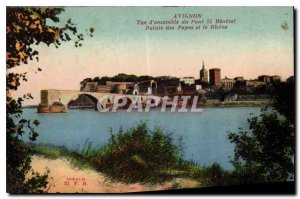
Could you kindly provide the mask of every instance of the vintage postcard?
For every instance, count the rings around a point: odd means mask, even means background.
[[[295,193],[295,99],[294,56],[294,7],[288,7],[78,7],[6,7],[6,20],[6,180],[7,192],[11,194],[26,193],[210,193],[288,193]]]

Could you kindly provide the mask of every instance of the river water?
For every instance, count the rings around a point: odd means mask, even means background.
[[[40,133],[36,143],[53,144],[59,147],[63,145],[72,150],[80,150],[87,141],[92,143],[92,146],[97,147],[103,146],[108,140],[110,136],[109,130],[110,128],[115,132],[121,127],[124,129],[130,128],[133,124],[138,124],[141,120],[146,122],[150,128],[157,126],[161,126],[169,132],[173,132],[175,137],[183,136],[184,146],[184,158],[187,160],[192,160],[202,166],[210,165],[215,162],[227,169],[232,169],[230,162],[230,156],[233,156],[234,145],[230,143],[227,137],[228,131],[237,132],[239,128],[248,129],[247,118],[251,117],[255,115],[259,115],[260,107],[227,107],[225,108],[206,108],[200,113],[174,113],[168,112],[162,113],[157,110],[153,110],[147,113],[119,111],[114,113],[102,113],[89,109],[71,109],[66,113],[36,113],[36,109],[24,109],[23,117],[29,119],[39,119],[40,125],[35,129]],[[29,139],[24,138],[26,142]]]

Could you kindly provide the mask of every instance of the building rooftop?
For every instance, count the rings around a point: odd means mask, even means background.
[[[194,79],[194,77],[190,77],[192,76],[188,77],[180,77],[183,78]]]
[[[261,75],[258,77],[271,77],[268,75]]]
[[[222,70],[219,68],[210,68],[212,69],[208,69],[211,70]]]
[[[226,77],[221,80],[234,80],[231,78],[227,78],[229,77],[225,76]]]

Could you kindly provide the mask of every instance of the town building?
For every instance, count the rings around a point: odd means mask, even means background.
[[[133,90],[134,84],[134,82],[120,82],[106,81],[106,86],[110,86],[111,88],[111,92],[113,93],[117,93],[124,94],[129,92]]]
[[[81,91],[88,92],[97,92],[97,90],[98,82],[86,82],[85,84],[81,89]]]
[[[246,80],[245,82],[245,86],[246,86],[248,90],[252,90],[260,86],[266,85],[265,84],[265,82],[260,81],[256,79],[254,80],[249,79],[251,80]]]
[[[193,77],[181,77],[180,80],[180,82],[184,82],[183,83],[188,85],[195,84],[195,78]]]
[[[157,92],[157,82],[153,80],[144,80],[146,81],[141,81],[136,84],[138,86],[134,88],[138,88],[138,93],[141,94],[148,94],[146,95],[156,94]]]
[[[205,69],[204,62],[203,60],[202,69],[200,71],[200,81],[208,83],[208,71]]]
[[[258,76],[258,80],[265,83],[266,84],[270,83],[271,81],[271,77],[266,75],[260,75],[262,76]]]
[[[202,85],[196,85],[196,91],[203,89]]]
[[[97,92],[108,93],[110,93],[112,89],[112,87],[108,85],[104,85],[98,84],[97,87]]]
[[[221,86],[221,69],[219,68],[213,68],[209,70],[209,79],[210,85],[215,86]]]
[[[280,82],[281,81],[281,77],[277,75],[273,75],[275,76],[271,76],[271,82]]]
[[[241,88],[246,88],[246,80],[243,78],[245,77],[239,76],[234,78],[235,82],[234,87],[236,88],[243,89]]]
[[[240,76],[236,77],[233,79],[236,81],[244,81],[244,77]]]
[[[84,86],[81,89],[81,91],[88,92],[97,92],[110,93],[108,92],[117,93],[127,93],[131,90],[133,89],[134,83],[132,82],[118,82],[106,81],[106,83],[105,85],[101,84],[98,82],[86,82]]]
[[[178,89],[178,91],[181,90],[183,92],[192,92],[196,91],[196,87],[198,87],[194,84],[189,84],[191,85],[187,84],[183,84],[182,86],[181,84],[181,89]]]
[[[233,79],[231,79],[225,76],[225,78],[221,80],[221,84],[222,86],[225,90],[229,90],[233,88],[235,86],[235,82],[237,82]]]
[[[195,85],[201,86],[201,88],[208,88],[209,87],[209,83],[208,82],[204,82],[199,79],[196,79],[195,81]]]
[[[160,95],[166,95],[178,92],[179,91],[181,91],[181,87],[180,80],[179,78],[172,78],[170,79],[165,79],[158,81],[157,82],[157,94]]]

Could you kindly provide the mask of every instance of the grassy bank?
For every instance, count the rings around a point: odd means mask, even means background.
[[[256,100],[250,101],[229,101],[221,102],[218,100],[207,100],[203,106],[204,107],[263,107],[271,104],[271,101],[267,100],[263,101]]]
[[[86,142],[85,147],[79,151],[71,151],[64,147],[59,147],[51,145],[34,145],[35,153],[51,159],[56,159],[62,157],[66,158],[75,166],[81,168],[91,168],[103,173],[112,180],[130,183],[140,182],[143,183],[161,183],[176,178],[188,178],[197,180],[202,186],[231,184],[230,177],[231,173],[223,169],[217,164],[206,167],[201,167],[194,163],[187,161],[182,158],[182,138],[175,139],[172,133],[169,133],[158,127],[150,130],[144,122],[126,130],[121,129],[115,133],[111,132],[111,138],[105,146],[98,148],[91,147],[91,143]]]

